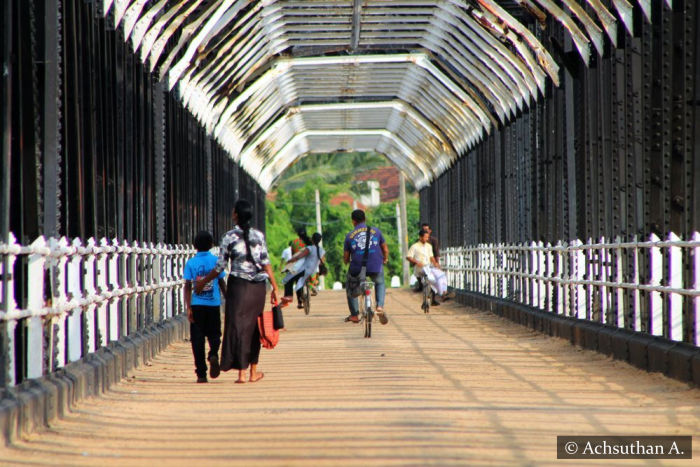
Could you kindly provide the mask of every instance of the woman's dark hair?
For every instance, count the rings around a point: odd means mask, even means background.
[[[320,233],[316,232],[312,235],[312,241],[314,246],[316,246],[316,253],[319,258],[320,258],[321,254],[320,256],[319,243],[320,243],[322,239],[322,235]]]
[[[312,243],[307,234],[306,231],[305,227],[298,227],[296,231],[299,237],[306,245],[310,245]]]
[[[243,238],[246,248],[246,257],[249,261],[254,262],[251,252],[249,240],[249,232],[251,227],[252,213],[252,206],[246,199],[240,199],[235,203],[234,210],[238,219],[238,224],[244,232]]]
[[[197,233],[194,239],[194,246],[198,252],[207,251],[211,249],[214,243],[212,235],[207,231],[201,231]]]

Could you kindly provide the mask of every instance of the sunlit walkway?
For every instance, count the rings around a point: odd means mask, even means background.
[[[556,435],[625,435],[700,434],[700,391],[657,374],[649,374],[592,352],[579,350],[560,340],[543,336],[484,312],[465,309],[455,303],[443,304],[426,317],[419,309],[419,296],[391,289],[387,301],[390,324],[375,329],[373,339],[363,339],[361,326],[342,322],[346,313],[343,293],[325,292],[314,300],[310,317],[293,308],[286,312],[287,327],[276,350],[263,351],[260,367],[266,377],[256,384],[234,384],[235,374],[227,373],[207,385],[196,385],[189,342],[177,343],[103,397],[82,402],[70,416],[54,424],[50,430],[0,450],[0,464],[139,465],[209,465],[213,464],[278,465],[408,465],[541,465],[557,463]],[[692,464],[688,461],[665,461],[672,465]],[[694,458],[698,459],[700,452],[696,442]]]

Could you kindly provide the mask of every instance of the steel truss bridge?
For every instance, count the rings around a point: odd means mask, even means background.
[[[398,167],[420,194],[421,217],[436,227],[451,285],[465,303],[487,307],[524,324],[682,380],[700,382],[700,176],[700,4],[688,0],[4,0],[0,11],[2,68],[2,160],[0,178],[0,386],[7,397],[67,367],[146,335],[165,333],[182,320],[181,273],[194,233],[207,228],[218,238],[227,230],[234,200],[245,197],[254,203],[257,226],[264,229],[264,196],[292,164],[309,154],[343,151],[377,151]]]

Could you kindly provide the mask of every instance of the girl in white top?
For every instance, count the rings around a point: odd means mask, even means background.
[[[321,261],[325,256],[325,251],[320,244],[322,237],[319,233],[312,234],[312,245],[306,247],[297,253],[289,260],[288,264],[303,260],[303,266],[300,268],[294,268],[298,273],[292,276],[285,277],[283,281],[285,284],[285,302],[291,301],[292,289],[292,285],[296,280],[295,290],[299,291],[310,276],[315,274]],[[300,301],[299,307],[303,307]]]

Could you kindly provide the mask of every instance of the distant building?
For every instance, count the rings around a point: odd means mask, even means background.
[[[355,199],[351,194],[347,193],[339,193],[331,198],[329,201],[329,205],[337,206],[343,203],[346,203],[354,209],[359,209],[366,210],[368,206],[360,201]]]
[[[396,200],[399,198],[399,170],[394,166],[388,166],[375,169],[360,173],[356,178],[356,180],[369,182],[374,181],[378,183],[378,187],[380,202],[388,202]],[[372,189],[374,184],[370,184],[370,188]],[[375,201],[370,198],[366,201]],[[372,205],[380,204],[378,202]]]
[[[370,194],[359,195],[356,199],[350,193],[341,193],[333,197],[330,201],[330,205],[339,205],[344,202],[353,207],[359,209],[364,209],[377,206],[381,203],[398,200],[399,196],[399,170],[393,166],[374,169],[361,173],[355,177],[355,182],[365,182],[370,190]]]

